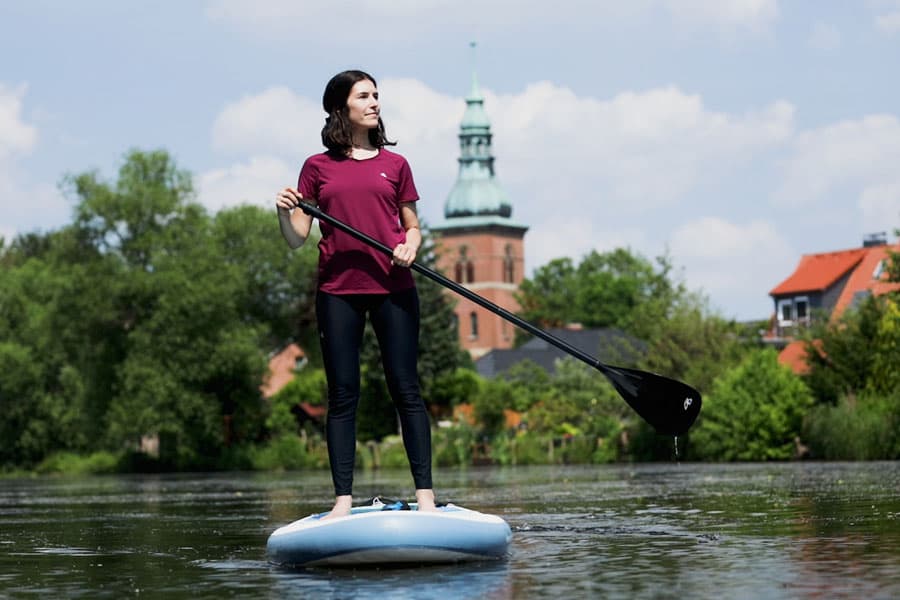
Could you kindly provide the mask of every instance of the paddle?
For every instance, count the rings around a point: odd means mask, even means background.
[[[607,365],[556,337],[429,268],[414,262],[410,268],[466,298],[600,371],[612,384],[629,405],[660,434],[677,436],[686,433],[697,417],[701,407],[701,395],[693,388],[682,382],[657,374],[639,370]],[[317,206],[301,200],[299,206],[304,212],[391,256],[394,252],[391,248],[320,210]]]

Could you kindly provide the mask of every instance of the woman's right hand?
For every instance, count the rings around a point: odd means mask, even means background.
[[[276,195],[276,207],[281,212],[289,212],[298,206],[303,197],[296,189],[290,188],[285,188]]]

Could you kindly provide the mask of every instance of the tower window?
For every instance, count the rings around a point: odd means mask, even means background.
[[[506,283],[514,283],[514,259],[512,250],[512,246],[508,244],[505,248],[505,253],[503,261],[503,281]]]
[[[471,339],[478,339],[478,317],[477,313],[473,311],[470,314]]]
[[[470,283],[474,278],[474,268],[467,255],[467,246],[461,246],[459,249],[459,258],[455,266],[455,279],[457,283]]]

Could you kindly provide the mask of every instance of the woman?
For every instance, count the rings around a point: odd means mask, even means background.
[[[408,163],[403,157],[386,149],[388,142],[382,122],[376,82],[369,74],[353,70],[336,74],[326,86],[322,105],[327,115],[321,138],[328,151],[308,157],[301,170],[297,189],[287,188],[277,194],[276,203],[282,235],[293,249],[301,246],[308,236],[313,218],[296,207],[301,199],[317,205],[325,212],[394,248],[391,258],[327,224],[320,223],[321,234],[316,313],[328,385],[327,443],[336,499],[328,518],[349,514],[352,504],[352,484],[356,442],[355,419],[360,390],[360,349],[367,314],[378,340],[387,384],[400,418],[404,443],[415,484],[419,511],[435,510],[431,476],[431,424],[419,390],[417,367],[419,301],[410,269],[422,241],[415,203],[419,199]]]

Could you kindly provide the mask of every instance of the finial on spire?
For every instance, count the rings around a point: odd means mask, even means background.
[[[471,49],[472,73],[472,85],[470,95],[470,99],[481,99],[480,89],[479,89],[476,71],[476,50],[477,44],[475,41],[471,41],[469,45]]]

